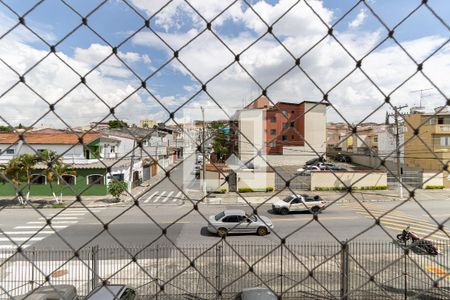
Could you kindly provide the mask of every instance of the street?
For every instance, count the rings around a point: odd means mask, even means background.
[[[252,213],[247,207],[240,205],[214,205],[198,204],[198,212],[194,210],[190,202],[185,202],[185,205],[147,205],[123,207],[95,208],[88,211],[84,208],[68,209],[61,213],[59,209],[41,209],[42,216],[30,209],[12,210],[4,210],[0,212],[4,234],[0,240],[2,248],[11,247],[11,239],[19,244],[25,242],[24,247],[31,246],[44,249],[66,249],[70,247],[75,249],[87,246],[118,247],[145,246],[151,244],[165,244],[187,245],[198,244],[211,245],[218,241],[219,237],[209,234],[206,229],[206,218],[225,209],[243,209],[248,213]],[[280,215],[272,215],[270,205],[263,205],[258,212],[272,219],[274,226],[273,232],[262,238],[256,235],[231,235],[227,237],[228,241],[279,244],[282,238],[295,243],[310,241],[340,241],[349,239],[374,241],[391,239],[386,233],[393,237],[408,225],[421,236],[426,236],[435,231],[438,226],[414,203],[407,203],[382,218],[381,227],[375,224],[373,217],[356,203],[335,203],[322,212],[316,222],[309,212]],[[399,203],[399,202],[379,202],[364,204],[376,218]],[[432,215],[440,216],[450,208],[447,202],[428,200],[426,205]],[[439,241],[448,240],[448,236],[440,231],[427,238]],[[50,226],[45,226],[44,219],[56,214]],[[13,216],[20,212],[21,218]],[[448,225],[443,228],[448,231]],[[108,230],[104,230],[106,223]],[[165,237],[162,230],[166,231]]]

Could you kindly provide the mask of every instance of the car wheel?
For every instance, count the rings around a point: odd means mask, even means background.
[[[259,227],[257,231],[257,234],[260,236],[265,236],[268,232],[267,228],[265,227]]]
[[[221,237],[225,237],[227,234],[227,230],[224,228],[219,228],[217,231],[218,235]]]
[[[315,214],[319,213],[320,209],[320,207],[316,206],[314,207],[312,207],[311,211]]]
[[[285,208],[282,208],[280,211],[281,214],[283,215],[287,215],[289,213],[289,209]]]

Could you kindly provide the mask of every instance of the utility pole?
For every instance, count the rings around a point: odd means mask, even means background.
[[[400,115],[401,115],[399,111],[402,109],[407,107],[409,105],[404,105],[400,106],[394,106],[394,112],[393,114],[389,114],[386,116],[394,116],[395,132],[396,151],[397,173],[399,189],[399,195],[400,199],[403,199],[403,194],[401,164],[400,159],[401,155],[400,144],[399,120]]]
[[[203,194],[206,195],[206,164],[205,145],[205,119],[204,110],[203,106],[201,106],[202,118],[202,142],[201,146],[203,159],[202,160],[202,167],[203,183],[202,181],[203,187]]]

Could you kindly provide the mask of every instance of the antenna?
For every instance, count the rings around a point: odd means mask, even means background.
[[[424,96],[423,91],[424,93],[424,91],[433,90],[433,88],[428,88],[426,89],[422,89],[410,91],[410,93],[416,93],[420,92],[419,107],[422,107],[422,99]],[[427,94],[429,95],[425,95],[425,97],[427,97],[431,95],[432,94]]]

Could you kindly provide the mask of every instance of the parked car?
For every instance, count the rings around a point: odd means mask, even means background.
[[[43,286],[33,290],[27,294],[19,296],[14,298],[16,300],[20,300],[24,299],[31,300],[53,300],[57,299],[62,300],[74,300],[78,299],[76,287],[72,285],[50,285],[48,286]]]
[[[305,166],[305,168],[301,168],[296,170],[296,174],[306,176],[311,174],[311,172],[316,171],[320,171],[320,168],[318,166],[312,165],[307,165],[309,166]]]
[[[338,154],[335,158],[336,161],[340,162],[351,163],[352,161],[351,157],[347,155],[343,154]]]
[[[307,161],[305,164],[305,166],[312,165],[316,165],[322,162],[326,162],[326,159],[323,157],[318,157]]]
[[[107,284],[109,285],[101,286],[97,287],[86,296],[85,300],[132,300],[137,299],[137,292],[133,289],[125,285],[113,284]]]
[[[209,217],[209,223],[207,228],[209,232],[213,234],[217,234],[222,237],[230,233],[255,233],[261,236],[263,236],[270,232],[273,227],[273,223],[268,217],[255,215],[248,215],[242,210],[224,210],[218,214]]]
[[[320,164],[319,166],[320,170],[325,170],[342,171],[346,171],[347,169],[347,168],[340,166],[332,164],[328,164],[329,163],[325,164]]]
[[[238,300],[275,300],[279,298],[269,289],[267,288],[257,287],[255,288],[246,288],[241,291],[235,299]]]
[[[309,210],[314,213],[320,212],[320,209],[326,205],[326,201],[325,201],[318,195],[290,195],[283,199],[276,202],[272,204],[272,209],[274,213],[279,213],[285,215],[291,212],[298,211],[304,211]]]

